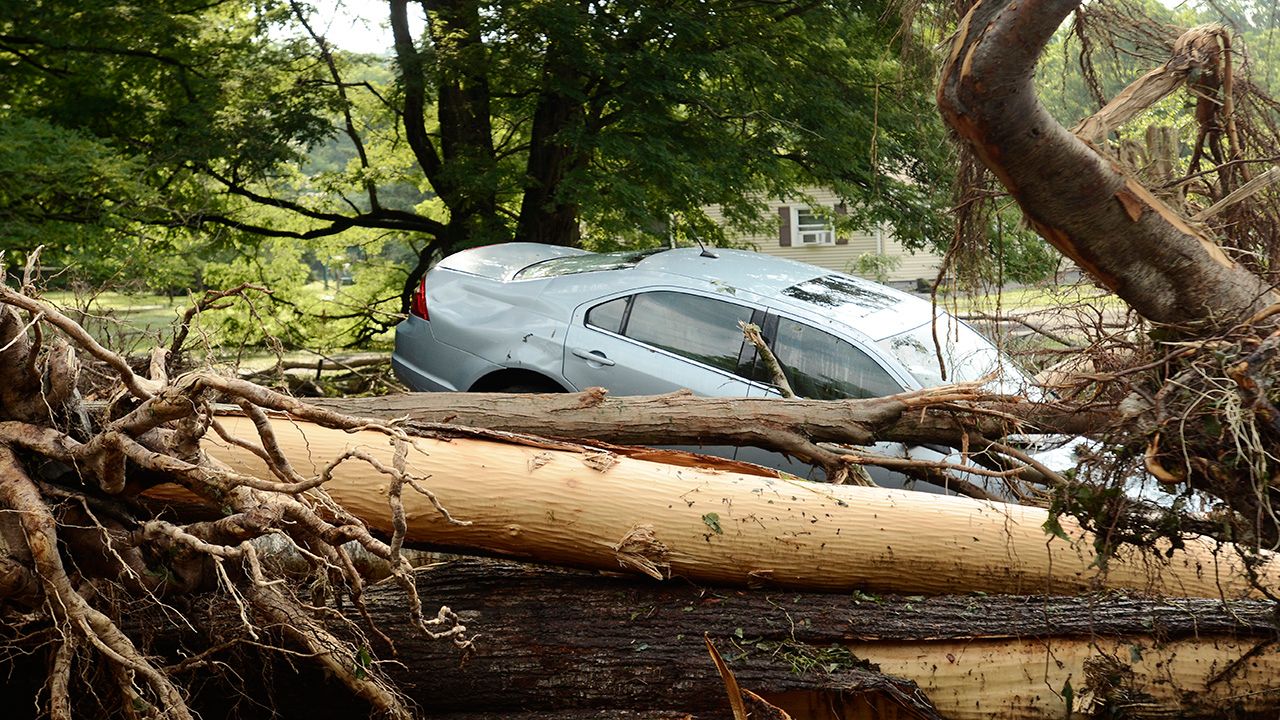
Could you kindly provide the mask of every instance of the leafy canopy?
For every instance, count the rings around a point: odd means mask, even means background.
[[[702,208],[720,204],[734,230],[766,225],[764,200],[829,186],[849,203],[849,224],[892,223],[906,243],[919,247],[946,239],[951,157],[932,106],[932,57],[921,38],[901,29],[888,2],[699,0],[643,1],[391,0],[384,5],[395,47],[386,57],[361,57],[340,52],[318,34],[326,20],[302,2],[44,0],[12,7],[0,21],[0,57],[8,81],[0,86],[0,134],[24,139],[0,156],[7,177],[0,212],[17,220],[0,231],[11,264],[40,242],[62,263],[101,279],[120,276],[129,258],[182,256],[182,263],[156,262],[132,275],[162,288],[274,278],[291,266],[300,286],[341,247],[352,261],[383,260],[385,268],[361,296],[374,306],[404,291],[435,257],[468,245],[515,240],[604,245],[659,242],[675,224],[715,236]],[[415,35],[414,13],[426,28]]]

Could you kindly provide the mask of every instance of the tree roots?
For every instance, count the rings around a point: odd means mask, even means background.
[[[346,600],[361,608],[364,582],[351,555],[354,547],[380,561],[409,595],[408,620],[423,633],[466,646],[466,629],[446,606],[428,618],[412,581],[410,563],[401,551],[404,522],[398,496],[404,486],[432,497],[422,479],[407,474],[401,459],[390,468],[356,449],[332,460],[322,473],[304,477],[284,458],[271,433],[266,413],[279,412],[344,430],[376,429],[398,448],[407,448],[413,439],[393,425],[316,408],[245,381],[199,372],[169,378],[170,360],[181,345],[154,352],[147,377],[136,373],[125,359],[102,346],[70,318],[27,293],[0,287],[0,529],[0,618],[34,628],[13,643],[50,655],[42,708],[52,718],[69,718],[88,707],[143,718],[192,718],[188,690],[174,678],[192,667],[217,668],[216,655],[236,646],[313,662],[381,716],[409,718],[413,710],[380,670],[375,652],[395,653],[377,627],[358,628],[333,606]],[[211,592],[230,598],[240,617],[239,631],[221,630],[223,641],[195,651],[149,648],[151,633],[129,635],[121,629],[126,616],[148,607],[180,629],[202,624],[174,607],[190,592]],[[338,464],[361,461],[389,478],[393,489],[388,509],[397,530],[389,540],[380,539],[326,496],[323,485]],[[203,499],[220,516],[189,518],[158,517],[148,512],[138,494],[159,482],[176,482]],[[272,479],[245,476],[223,467],[200,452],[199,440],[210,431],[255,453],[271,468]],[[108,406],[90,413],[79,398],[80,351],[115,374],[120,388]],[[213,415],[214,402],[235,402],[255,424],[257,437],[231,437]],[[273,537],[299,559],[303,571],[263,561],[257,544]],[[42,326],[51,326],[77,348],[59,338],[45,343]],[[447,510],[436,502],[438,511],[452,523]]]

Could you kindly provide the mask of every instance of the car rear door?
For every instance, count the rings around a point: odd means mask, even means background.
[[[744,361],[744,338],[738,324],[763,315],[750,305],[680,290],[653,289],[586,303],[576,309],[566,337],[563,376],[578,389],[600,385],[616,395],[644,395],[664,393],[686,388],[699,395],[745,397],[752,382],[744,376],[749,366]]]

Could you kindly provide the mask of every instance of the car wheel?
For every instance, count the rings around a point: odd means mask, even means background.
[[[551,382],[522,381],[509,384],[495,389],[494,392],[503,393],[523,394],[544,393],[561,393],[565,392],[563,388]]]

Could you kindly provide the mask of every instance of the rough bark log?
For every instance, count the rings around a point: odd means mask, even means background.
[[[1103,571],[1096,567],[1091,537],[1065,517],[1060,521],[1071,542],[1046,536],[1044,509],[865,487],[834,486],[655,463],[581,448],[471,439],[419,439],[402,465],[466,526],[450,523],[433,507],[434,499],[406,490],[403,496],[407,541],[576,566],[631,570],[657,576],[668,574],[702,582],[757,584],[838,591],[856,590],[938,593],[968,591],[1069,595],[1101,587],[1183,596],[1236,597],[1256,593],[1233,549],[1190,536],[1181,550],[1121,548]],[[280,450],[305,477],[331,472],[324,488],[335,501],[382,533],[392,532],[388,496],[391,478],[360,461],[325,468],[327,461],[355,448],[389,468],[398,462],[386,435],[372,430],[345,432],[278,418],[270,423]],[[242,474],[270,477],[262,459],[244,448],[205,438],[204,450]],[[1265,554],[1253,571],[1263,587],[1280,587],[1280,562]],[[234,435],[255,435],[251,421],[228,417],[225,424]]]
[[[1248,318],[1278,299],[1265,282],[1232,262],[1220,248],[1142,186],[1054,120],[1036,98],[1033,81],[1036,60],[1064,17],[1078,5],[1080,0],[984,0],[976,4],[961,23],[941,76],[938,100],[943,116],[1016,198],[1033,227],[1053,245],[1151,321],[1179,326],[1226,327]]]
[[[801,718],[928,717],[929,709],[903,680],[915,682],[944,718],[1067,718],[1062,690],[1070,679],[1077,711],[1125,711],[1128,717],[1273,717],[1280,705],[1280,648],[1275,643],[1277,620],[1271,603],[1204,600],[1153,601],[1115,595],[1062,598],[990,596],[876,597],[710,589],[490,562],[459,561],[418,573],[418,589],[425,598],[446,598],[482,636],[465,655],[444,644],[420,642],[394,633],[403,666],[391,670],[403,689],[433,716],[488,717],[532,711],[563,718],[605,708],[644,713],[677,710],[710,717],[729,717],[723,687],[703,645],[703,632],[715,641],[741,684]],[[400,595],[391,587],[377,587],[366,596],[371,612],[395,632]],[[839,717],[826,711],[833,706],[848,713]]]
[[[700,397],[685,393],[651,396],[613,397],[594,389],[575,394],[511,395],[479,393],[414,393],[368,398],[316,398],[309,403],[357,416],[406,419],[422,423],[443,423],[627,445],[753,445],[786,451],[814,441],[864,445],[881,442],[960,444],[965,431],[993,436],[1036,431],[1083,435],[1108,427],[1113,418],[1105,412],[1022,402],[983,402],[984,414],[962,413],[958,407],[923,410],[895,396],[862,400],[830,401],[794,399],[782,404],[774,399],[721,398]]]

